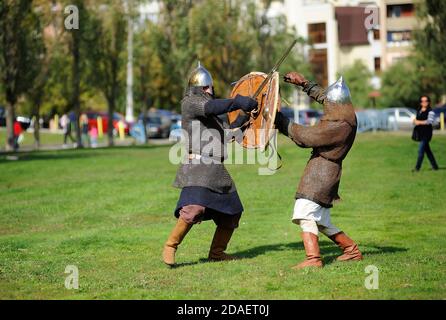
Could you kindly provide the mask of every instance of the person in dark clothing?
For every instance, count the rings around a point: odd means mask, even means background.
[[[227,138],[225,129],[231,129],[217,117],[228,112],[241,109],[243,111],[239,117],[247,117],[247,113],[251,111],[257,107],[257,101],[253,99],[239,95],[232,99],[213,99],[213,84],[211,75],[205,68],[199,65],[192,73],[181,105],[182,115],[182,127],[188,154],[178,169],[174,186],[182,189],[174,214],[178,220],[167,240],[162,254],[164,263],[170,266],[175,266],[175,254],[178,247],[193,225],[206,220],[213,220],[217,226],[208,256],[209,260],[214,261],[232,260],[236,258],[224,253],[235,229],[238,225],[243,209],[235,184],[222,162],[227,158],[226,145]]]
[[[70,117],[66,114],[65,114],[61,117],[60,122],[60,124],[62,128],[64,136],[63,145],[64,147],[65,145],[66,147],[68,138],[70,138],[71,142],[73,142],[75,143],[76,141],[71,134],[71,122]]]
[[[428,96],[425,95],[420,97],[420,105],[417,111],[416,118],[412,121],[415,125],[414,131],[415,129],[418,134],[420,140],[418,152],[418,156],[415,168],[414,167],[413,172],[418,172],[421,168],[422,163],[424,158],[424,154],[426,154],[431,164],[433,170],[438,170],[438,166],[433,153],[430,147],[429,143],[432,139],[433,129],[432,124],[434,120],[435,115],[431,108],[430,104],[431,102]]]

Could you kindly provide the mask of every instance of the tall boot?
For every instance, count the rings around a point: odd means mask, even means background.
[[[177,223],[171,232],[166,243],[165,244],[163,252],[163,259],[164,263],[170,266],[175,266],[175,255],[178,245],[182,242],[184,238],[191,228],[192,224],[187,223],[179,216]]]
[[[218,261],[235,260],[238,258],[233,256],[229,255],[224,252],[225,251],[234,231],[234,229],[217,226],[212,242],[209,253],[208,259],[212,261]]]
[[[291,268],[297,270],[308,267],[322,267],[323,263],[321,259],[319,246],[318,243],[318,236],[310,232],[302,232],[301,235],[304,245],[306,254],[306,258],[303,262]]]
[[[329,237],[332,241],[336,243],[343,251],[343,254],[336,259],[339,261],[355,261],[362,260],[363,258],[361,253],[356,243],[351,239],[343,232],[340,232],[336,234]]]

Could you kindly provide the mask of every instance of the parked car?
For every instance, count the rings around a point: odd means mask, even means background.
[[[31,123],[31,119],[27,117],[23,116],[16,116],[16,121],[19,122],[23,130],[27,130],[30,127]],[[6,125],[6,110],[5,108],[0,106],[0,127],[5,127]]]
[[[387,115],[389,128],[391,130],[412,130],[414,126],[413,122],[413,118],[416,117],[416,110],[409,108],[389,108],[382,111]]]
[[[322,112],[312,109],[306,109],[302,110],[298,110],[298,119],[297,123],[301,124],[302,125],[313,125],[317,123],[321,117],[322,116]],[[291,108],[287,107],[283,107],[282,106],[281,111],[285,116],[289,118],[293,121],[296,122],[295,117],[295,110]]]
[[[170,129],[169,140],[174,141],[179,141],[181,138],[182,133],[182,129],[181,116],[179,115],[175,116],[172,116],[172,123]]]
[[[307,109],[305,110],[299,110],[299,124],[306,125],[313,125],[317,123],[322,116],[323,114],[322,112],[317,110],[311,109]]]
[[[372,131],[385,130],[389,130],[388,113],[381,110],[375,109],[367,109],[363,110],[359,110],[355,112],[357,120],[357,131],[360,132]]]
[[[97,120],[98,116],[100,116],[102,120],[102,125],[103,131],[105,134],[108,130],[108,113],[106,112],[105,112],[88,111],[84,113],[87,115],[88,121],[88,129],[90,130],[91,128],[96,127],[97,129]],[[115,135],[117,135],[119,131],[118,123],[121,121],[124,123],[124,130],[126,135],[130,134],[129,133],[129,124],[125,121],[125,117],[121,114],[117,112],[115,112],[113,116],[113,130]]]
[[[147,134],[149,138],[169,138],[171,124],[172,122],[170,117],[157,112],[149,112],[146,117],[146,126]],[[140,119],[142,119],[142,115],[140,115]]]
[[[287,107],[281,107],[281,110],[280,110],[282,114],[293,121],[294,121],[294,115],[295,117],[294,109]]]
[[[170,110],[160,109],[155,109],[157,114],[162,116],[165,117],[172,118],[179,115],[175,112]],[[148,113],[154,113],[152,112],[148,111],[150,112]]]
[[[442,112],[443,114],[443,118],[446,124],[446,104],[442,106],[437,108],[434,108],[433,111],[435,113],[435,117],[433,125],[434,129],[439,129],[440,127],[441,122],[440,117]]]

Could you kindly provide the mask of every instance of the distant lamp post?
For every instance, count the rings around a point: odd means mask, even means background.
[[[128,23],[127,46],[128,59],[127,62],[126,97],[126,105],[125,120],[130,123],[134,123],[134,111],[133,88],[133,0],[125,0],[125,7],[127,15]]]

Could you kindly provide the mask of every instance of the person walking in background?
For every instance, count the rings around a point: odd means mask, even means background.
[[[92,127],[89,132],[90,138],[90,143],[92,148],[96,148],[98,145],[97,138],[98,140],[98,131],[97,127],[93,126]]]
[[[21,142],[23,139],[23,129],[21,125],[18,121],[15,121],[14,124],[13,128],[14,132],[14,149],[17,150],[19,149],[19,146]]]
[[[71,123],[69,118],[67,114],[63,114],[63,115],[60,120],[60,125],[63,131],[64,137],[63,147],[66,147],[67,145],[67,138],[69,137],[72,142],[75,143],[75,139],[72,137],[71,132]]]
[[[431,164],[433,170],[438,170],[438,166],[433,153],[430,147],[429,143],[432,139],[433,129],[432,124],[434,120],[435,115],[431,108],[431,99],[426,95],[420,96],[420,105],[417,111],[416,118],[412,121],[415,125],[413,139],[419,142],[418,156],[415,168],[411,171],[417,172],[420,170],[424,157],[425,152]]]
[[[88,118],[86,114],[82,114],[80,117],[81,128],[82,132],[82,141],[84,146],[90,146],[88,124]]]

